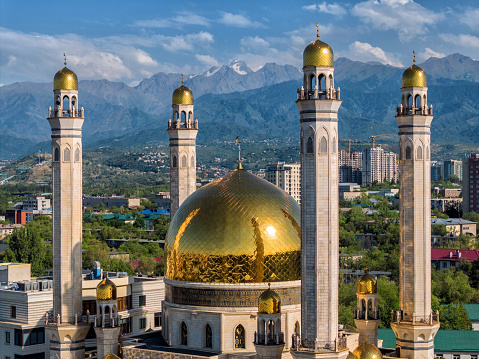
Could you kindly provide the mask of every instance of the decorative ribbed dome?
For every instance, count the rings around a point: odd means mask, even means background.
[[[116,300],[117,298],[117,288],[115,284],[107,277],[106,277],[98,284],[97,289],[97,300]]]
[[[323,42],[318,39],[308,45],[305,49],[303,53],[303,67],[310,66],[324,66],[333,67],[333,52],[330,46]]]
[[[269,283],[269,288],[263,292],[260,296],[258,300],[258,312],[266,314],[275,314],[281,312],[280,306],[281,302],[279,295],[275,291],[271,289]]]
[[[346,359],[358,359],[357,357],[353,352],[349,351],[348,356],[347,355]]]
[[[57,72],[54,77],[54,90],[78,90],[78,79],[76,75],[73,71],[69,69],[65,66],[65,67]]]
[[[358,293],[365,294],[372,294],[377,293],[377,284],[375,279],[370,275],[368,270],[366,269],[365,273],[362,275],[358,283]]]
[[[116,355],[111,352],[110,353],[106,355],[103,359],[120,359],[120,357]]]
[[[166,279],[182,281],[230,283],[247,283],[293,281],[300,279],[300,207],[292,197],[274,185],[242,169],[237,169],[224,177],[200,188],[185,200],[172,220],[165,240],[165,251],[167,258]]]
[[[365,343],[364,343],[354,350],[353,354],[358,358],[356,359],[382,359],[383,357],[381,353],[378,348],[377,348],[372,344],[371,344],[366,341]]]
[[[425,71],[419,67],[414,64],[405,70],[402,76],[402,88],[409,87],[427,87],[427,77]]]
[[[181,105],[179,104],[188,105],[193,105],[193,94],[191,90],[187,87],[183,85],[174,90],[172,97],[172,104],[175,105]]]

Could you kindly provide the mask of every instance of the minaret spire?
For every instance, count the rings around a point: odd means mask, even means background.
[[[413,49],[413,63],[415,66],[416,58],[415,51]]]
[[[316,23],[317,33],[317,37],[318,41],[320,37],[319,31],[319,27],[318,23]]]
[[[64,64],[66,68],[67,62],[66,57],[66,53],[63,53],[64,57]]]
[[[239,146],[238,159],[238,164],[237,169],[242,170],[240,169],[244,169],[242,168],[241,159],[241,145],[242,141],[239,141],[238,138],[240,136],[236,137],[236,142]]]

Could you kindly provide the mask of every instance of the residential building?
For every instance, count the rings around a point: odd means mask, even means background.
[[[284,162],[276,162],[267,166],[265,173],[265,180],[269,181],[277,186],[282,189],[290,195],[299,203],[301,203],[301,167],[300,163],[293,163],[287,164]]]
[[[431,225],[445,225],[447,230],[450,235],[462,235],[460,234],[475,236],[477,235],[477,226],[476,222],[469,221],[461,218],[450,218],[446,219],[436,218],[431,218]]]
[[[467,250],[455,249],[431,248],[431,263],[439,270],[448,269],[452,267],[459,267],[460,261],[465,260],[471,263],[479,259],[479,250]]]
[[[436,209],[442,212],[447,212],[445,211],[453,210],[457,211],[458,214],[462,206],[463,200],[464,199],[460,197],[458,198],[431,198],[431,209]]]
[[[38,195],[35,195],[31,196],[26,197],[28,198],[23,199],[23,202],[22,209],[26,210],[41,211],[51,208],[51,203],[50,199],[46,199],[44,196]]]
[[[395,153],[387,151],[380,147],[376,147],[374,148],[368,148],[363,151],[362,178],[362,185],[369,185],[375,182],[380,183],[387,181],[397,181],[399,177],[399,171],[397,161],[397,156]]]
[[[339,162],[339,179],[340,183],[353,183],[362,184],[362,161],[363,153],[357,151],[349,152],[345,150],[340,150],[338,154]]]
[[[361,197],[362,193],[360,190],[361,189],[359,184],[353,183],[340,183],[339,186],[339,199],[344,199],[348,200],[353,199],[359,197]]]
[[[140,198],[126,198],[122,196],[101,197],[89,196],[84,196],[82,201],[83,207],[92,207],[100,204],[101,203],[106,207],[104,208],[110,209],[113,207],[118,207],[118,208],[122,207],[131,209],[136,208],[140,206]]]
[[[444,176],[443,179],[447,181],[450,177],[457,176],[462,183],[463,175],[463,162],[459,160],[447,160],[445,161],[444,162],[443,172]]]
[[[14,230],[19,229],[24,227],[24,225],[20,224],[0,224],[0,239],[2,239],[7,235],[12,234]]]
[[[443,166],[443,165],[441,162],[437,161],[431,161],[431,181],[436,182],[440,180],[440,179],[444,179]]]
[[[463,173],[463,213],[474,212],[472,211],[479,212],[479,153],[472,153],[464,160]]]
[[[155,194],[154,203],[157,206],[161,208],[170,208],[171,201],[170,200],[170,192],[159,192]]]
[[[464,304],[464,306],[468,313],[468,316],[471,321],[472,326],[472,330],[479,331],[479,304]]]
[[[20,224],[24,225],[32,220],[34,214],[32,210],[12,209],[10,210],[6,210],[6,220],[13,224]]]

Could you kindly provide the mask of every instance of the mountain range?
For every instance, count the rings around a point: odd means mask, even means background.
[[[234,60],[232,64],[214,67],[202,73],[183,77],[185,85],[192,89],[195,97],[195,116],[199,121],[198,143],[227,140],[239,135],[245,138],[256,139],[282,137],[299,138],[299,115],[295,102],[297,88],[301,86],[302,71],[290,65],[267,64],[257,71],[253,71],[241,60]],[[82,129],[85,147],[112,145],[140,145],[167,141],[166,124],[170,117],[171,95],[174,89],[180,85],[182,78],[180,74],[157,73],[132,88],[124,83],[104,80],[85,80],[79,82],[79,105],[85,108],[85,122]],[[400,93],[402,69],[375,63],[364,63],[343,58],[335,60],[335,85],[341,87],[341,97],[343,101],[339,114],[339,125],[341,137],[365,140],[372,134],[387,133],[397,134],[397,126],[394,116],[400,100]],[[435,116],[432,127],[432,141],[479,144],[479,62],[458,53],[442,58],[432,58],[419,65],[426,71],[428,78],[428,102],[433,104]],[[52,105],[52,84],[24,82],[0,87],[0,158],[17,158],[38,149],[49,151],[50,127],[46,120],[48,107]],[[397,141],[397,137],[391,136],[390,141]]]

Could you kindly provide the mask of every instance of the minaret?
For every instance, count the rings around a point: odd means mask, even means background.
[[[196,138],[198,131],[198,121],[193,118],[194,111],[193,98],[192,90],[185,86],[182,78],[182,85],[173,91],[172,102],[173,120],[169,119],[168,130],[170,149],[170,188],[171,210],[171,218],[172,220],[183,201],[196,190]]]
[[[48,119],[52,130],[53,208],[53,315],[47,319],[47,337],[50,341],[50,358],[84,358],[84,341],[89,328],[87,320],[82,314],[82,140],[82,127],[84,120],[84,111],[78,107],[78,80],[76,74],[66,67],[65,57],[65,67],[56,73],[54,80],[54,109],[50,108]]]
[[[118,354],[118,346],[120,331],[120,324],[118,316],[117,303],[117,289],[115,284],[110,279],[106,277],[98,285],[96,290],[97,296],[97,309],[94,328],[96,336],[97,346],[97,358],[101,359],[110,354],[114,354],[117,358]]]
[[[301,135],[300,139],[301,157],[301,308],[301,329],[300,346],[318,351],[330,350],[330,357],[337,357],[340,344],[338,337],[338,280],[339,274],[338,183],[338,110],[341,104],[340,91],[334,88],[333,51],[329,45],[319,40],[319,32],[318,39],[307,46],[303,54],[303,86],[298,90],[296,103],[300,111]],[[299,352],[292,354],[298,356]]]
[[[401,105],[397,109],[397,119],[399,130],[399,141],[400,223],[400,310],[393,314],[391,326],[396,336],[397,347],[400,351],[400,356],[411,359],[418,358],[434,358],[434,336],[439,328],[438,316],[431,311],[431,209],[430,198],[431,194],[430,183],[430,126],[433,118],[432,111],[432,105],[428,107],[427,96],[427,83],[426,74],[423,69],[415,65],[415,58],[414,64],[403,72],[401,89],[402,97]]]
[[[365,274],[360,279],[358,283],[357,302],[357,308],[355,312],[355,319],[354,319],[359,335],[359,346],[367,341],[377,347],[378,344],[378,329],[380,322],[380,314],[378,304],[377,284],[375,279],[371,275],[367,269],[366,268]]]

